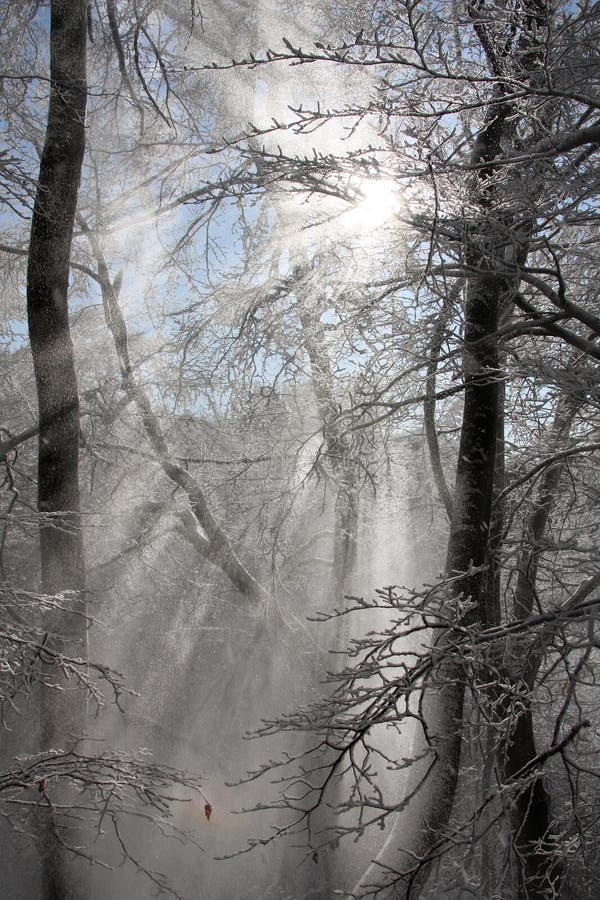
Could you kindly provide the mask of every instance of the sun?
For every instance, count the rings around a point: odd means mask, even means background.
[[[353,226],[364,232],[368,232],[379,229],[392,221],[400,209],[400,200],[397,182],[389,178],[364,178],[357,186],[357,197],[350,214]]]

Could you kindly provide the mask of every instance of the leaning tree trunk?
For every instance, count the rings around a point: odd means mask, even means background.
[[[63,654],[76,658],[86,657],[85,572],[81,530],[78,467],[79,443],[79,403],[67,299],[71,244],[85,142],[86,80],[86,0],[52,0],[50,32],[50,94],[45,141],[40,162],[39,178],[33,213],[27,272],[27,305],[29,333],[39,405],[38,500],[42,590],[52,600],[44,624],[48,643]],[[83,733],[85,725],[86,696],[61,681],[61,671],[46,669],[41,694],[41,727],[42,749],[63,748]],[[64,845],[74,836],[61,828],[56,810],[50,809],[45,841],[44,892],[46,900],[66,900],[77,895],[68,870]],[[49,782],[46,787],[46,800],[50,806],[60,789]]]

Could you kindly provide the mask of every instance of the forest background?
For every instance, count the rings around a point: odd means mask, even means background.
[[[3,278],[0,561],[0,702],[3,718],[0,794],[4,882],[11,900],[134,897],[367,897],[592,898],[598,895],[598,525],[600,305],[598,299],[599,11],[596,3],[531,0],[345,0],[339,3],[1,0],[0,264]]]

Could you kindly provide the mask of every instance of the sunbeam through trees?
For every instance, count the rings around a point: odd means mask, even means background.
[[[0,262],[2,278],[0,365],[0,826],[3,845],[0,895],[8,900],[138,900],[158,896],[195,900],[331,900],[336,897],[388,900],[595,900],[599,893],[600,705],[598,690],[600,591],[599,373],[600,10],[589,0],[254,0],[0,0]]]

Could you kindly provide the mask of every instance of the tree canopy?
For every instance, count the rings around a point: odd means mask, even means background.
[[[179,897],[244,897],[512,898],[597,897],[597,652],[600,302],[598,298],[599,15],[596,3],[535,0],[365,0],[237,3],[152,0],[1,0],[0,262],[4,287],[1,310],[0,704],[5,728],[0,770],[0,798],[10,898],[147,896],[153,890]]]

